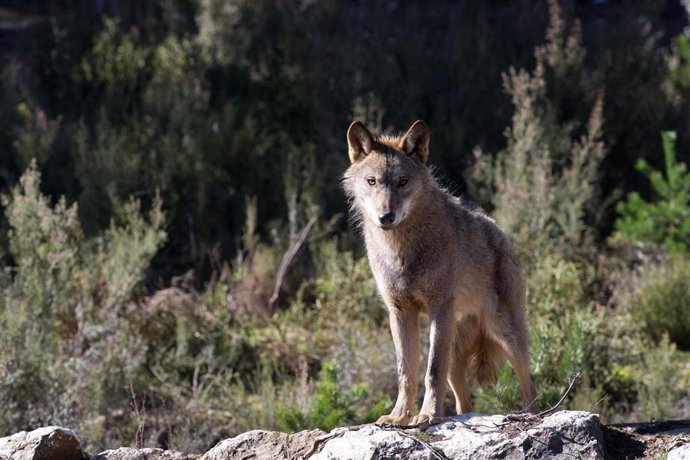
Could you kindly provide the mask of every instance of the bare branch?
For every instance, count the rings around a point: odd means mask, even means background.
[[[283,281],[285,276],[295,257],[306,240],[311,229],[316,222],[316,218],[312,217],[302,230],[298,234],[288,249],[283,256],[277,272],[273,293],[269,301],[269,310],[273,310],[274,305],[278,298]]]

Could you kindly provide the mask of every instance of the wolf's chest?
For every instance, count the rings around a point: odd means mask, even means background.
[[[392,300],[396,303],[401,305],[408,304],[414,304],[418,306],[426,303],[425,286],[427,283],[423,272],[420,268],[420,264],[415,262],[415,258],[406,258],[398,256],[382,257],[377,254],[371,254],[375,257],[370,257],[370,264],[379,289],[384,297]]]

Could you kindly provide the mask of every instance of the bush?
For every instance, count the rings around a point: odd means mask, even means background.
[[[338,365],[333,361],[326,361],[323,366],[320,380],[317,385],[315,393],[312,397],[310,410],[306,413],[296,407],[279,407],[277,413],[279,426],[284,430],[293,432],[315,427],[328,431],[338,426],[366,423],[373,421],[391,407],[391,400],[386,397],[382,397],[371,406],[367,406],[369,399],[369,390],[368,385],[364,383],[358,384],[347,390],[343,387],[338,375]]]
[[[634,377],[638,393],[638,407],[645,420],[660,419],[683,415],[678,413],[678,401],[686,395],[690,377],[686,370],[685,375],[681,372],[682,364],[686,361],[676,352],[675,345],[669,341],[668,335],[664,334],[658,342],[650,344],[651,346],[640,355],[641,363],[637,368]]]
[[[654,341],[660,341],[665,335],[680,348],[684,350],[690,350],[690,282],[690,264],[685,256],[677,255],[671,257],[668,262],[644,267],[639,284],[632,300],[632,310],[635,317],[644,324],[644,329]]]
[[[584,224],[587,218],[592,219],[597,198],[597,186],[600,164],[606,152],[602,139],[603,112],[603,98],[599,95],[594,102],[587,123],[575,121],[561,122],[559,118],[562,109],[556,96],[551,94],[564,75],[577,75],[583,72],[583,51],[578,27],[567,29],[556,2],[551,2],[552,19],[547,34],[548,42],[536,50],[536,67],[533,72],[511,69],[503,75],[504,89],[511,97],[514,108],[511,126],[505,130],[506,148],[492,157],[475,148],[475,164],[468,177],[479,196],[489,200],[497,223],[513,238],[521,259],[529,269],[547,254],[559,253],[570,257],[592,246],[592,228]],[[578,130],[583,131],[578,140],[574,138]],[[574,91],[577,85],[572,84],[570,90]]]
[[[77,428],[91,442],[99,443],[113,411],[129,399],[129,385],[139,383],[145,351],[136,331],[139,308],[134,301],[151,259],[166,237],[163,228],[164,217],[158,200],[146,218],[140,214],[139,202],[131,201],[123,207],[120,224],[112,223],[110,229],[93,239],[85,238],[78,220],[76,205],[68,206],[63,198],[53,208],[40,192],[40,176],[34,163],[22,177],[19,184],[2,201],[10,225],[9,244],[15,267],[5,267],[0,303],[0,326],[5,332],[0,338],[0,398],[7,403],[0,408],[0,433],[49,424],[58,424]]]
[[[676,161],[675,146],[676,132],[662,132],[665,171],[654,170],[644,159],[638,159],[635,168],[648,179],[654,194],[652,201],[646,201],[636,192],[631,192],[625,201],[620,202],[616,208],[620,216],[616,222],[616,228],[623,236],[636,243],[654,243],[663,245],[670,251],[683,252],[687,253],[690,248],[690,172],[686,172],[686,164]]]
[[[477,189],[487,191],[496,221],[513,240],[527,277],[527,303],[531,342],[532,370],[542,406],[555,403],[568,385],[571,377],[580,372],[591,381],[599,381],[601,377],[594,368],[596,354],[605,347],[601,314],[585,295],[583,281],[589,265],[593,243],[591,229],[584,220],[593,215],[592,209],[597,199],[596,186],[600,164],[606,151],[602,141],[602,97],[597,98],[586,123],[561,122],[559,99],[549,92],[578,91],[579,81],[571,82],[571,87],[560,88],[568,78],[582,74],[584,53],[577,24],[569,29],[561,15],[557,2],[551,2],[551,20],[547,35],[547,43],[536,49],[536,69],[532,72],[512,69],[503,75],[505,91],[511,96],[514,108],[511,126],[506,129],[507,146],[492,159],[477,150],[477,161],[472,173]],[[499,384],[492,389],[478,391],[477,408],[488,411],[521,407],[516,382],[506,365],[499,374]],[[578,140],[574,139],[578,130],[583,131]]]
[[[607,416],[616,417],[640,407],[658,407],[660,415],[668,413],[669,401],[676,401],[682,396],[674,382],[662,380],[658,375],[679,370],[676,351],[660,340],[669,323],[661,323],[658,318],[676,318],[687,310],[687,285],[675,281],[687,276],[687,262],[680,262],[674,275],[666,277],[662,295],[655,295],[655,288],[639,285],[648,306],[638,312],[655,332],[651,341],[644,335],[642,323],[625,321],[625,300],[614,295],[606,298],[590,286],[596,283],[608,284],[614,292],[624,281],[625,268],[616,261],[610,273],[601,273],[602,260],[597,252],[590,222],[596,220],[598,196],[592,185],[598,182],[599,170],[606,151],[602,141],[603,99],[597,99],[586,124],[559,121],[558,95],[549,94],[564,83],[563,76],[581,74],[583,55],[577,29],[569,33],[558,13],[557,3],[551,2],[552,15],[547,44],[536,51],[536,69],[532,72],[511,69],[504,77],[505,88],[512,98],[515,109],[511,127],[506,130],[507,147],[492,159],[478,150],[472,176],[475,189],[490,200],[496,220],[513,238],[525,270],[527,281],[527,304],[531,343],[531,368],[542,406],[552,405],[560,398],[574,375],[580,372],[583,383],[569,395],[566,406],[589,410],[596,406]],[[478,410],[487,411],[516,409],[521,406],[517,383],[508,364],[501,369],[497,387],[478,390],[475,399]],[[654,180],[673,199],[686,200],[689,188],[678,165],[668,169],[671,180],[666,184],[657,173]],[[645,206],[645,212],[665,216],[665,229],[685,213],[678,204],[655,211]],[[627,229],[643,223],[641,218],[626,220]],[[687,334],[683,320],[676,322],[678,334]],[[646,356],[664,356],[664,362],[651,362]],[[663,295],[673,299],[662,307],[659,302]],[[573,139],[578,129],[584,131],[578,140]],[[668,392],[667,399],[660,398],[662,388]],[[603,308],[602,300],[617,308]],[[639,210],[641,201],[633,203]]]

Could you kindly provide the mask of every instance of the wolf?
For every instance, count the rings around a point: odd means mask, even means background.
[[[380,417],[377,422],[402,425],[431,423],[441,416],[447,380],[455,396],[455,407],[458,414],[472,411],[472,402],[467,377],[482,385],[495,384],[499,362],[506,356],[517,374],[524,408],[534,413],[536,406],[536,392],[529,373],[528,339],[525,318],[525,288],[520,266],[508,238],[492,219],[470,207],[440,186],[428,167],[430,129],[419,119],[401,136],[373,134],[359,121],[353,121],[347,132],[348,152],[350,164],[343,177],[343,187],[364,237],[368,260],[379,292],[387,308],[395,347],[398,378],[398,396],[391,413]],[[412,418],[417,392],[417,378],[419,366],[419,319],[421,314],[429,315],[430,333],[428,363],[424,380],[425,392],[419,414]]]

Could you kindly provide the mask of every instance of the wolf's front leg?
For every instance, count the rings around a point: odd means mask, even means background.
[[[379,418],[376,423],[390,423],[405,425],[410,421],[417,393],[417,386],[416,381],[419,365],[419,313],[408,308],[404,309],[389,305],[389,313],[390,325],[396,352],[398,379],[398,394],[396,403],[390,414]]]
[[[456,329],[452,303],[448,302],[431,312],[430,325],[430,338],[428,364],[425,379],[425,395],[419,414],[412,419],[412,424],[431,423],[434,419],[442,416],[442,409],[449,367],[450,354],[454,341],[454,336]]]

